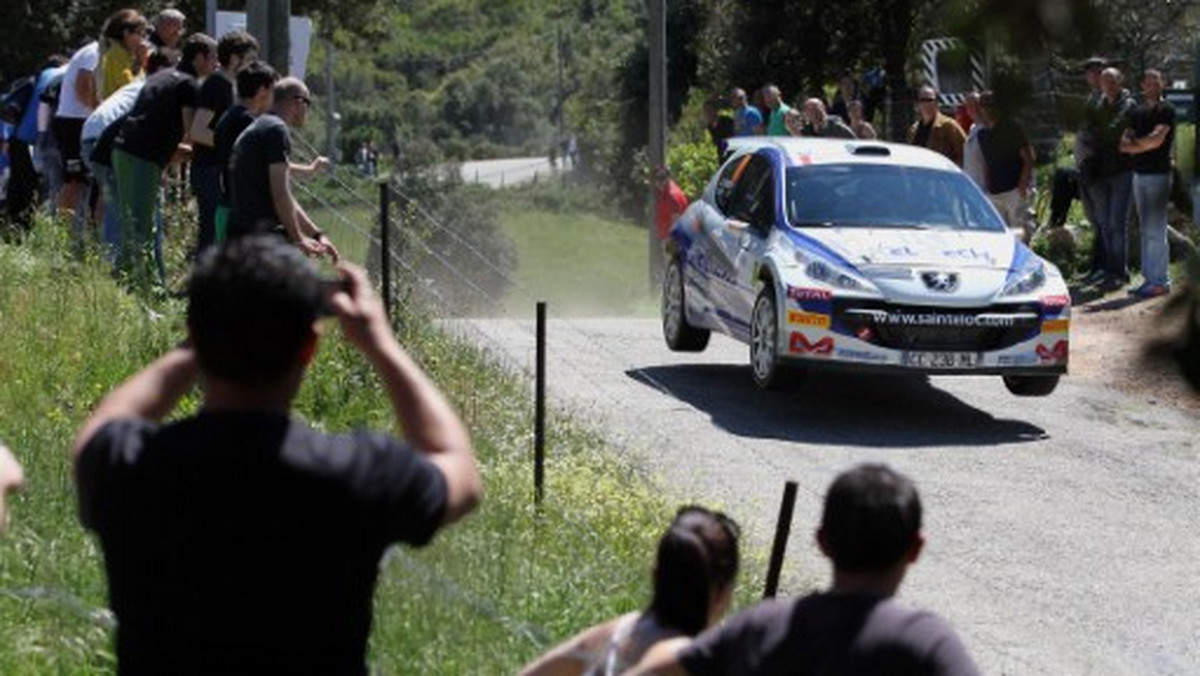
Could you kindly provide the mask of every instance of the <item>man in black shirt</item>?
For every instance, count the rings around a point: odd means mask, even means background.
[[[237,75],[237,102],[224,112],[214,130],[214,151],[220,171],[220,189],[215,218],[214,236],[217,244],[226,240],[231,201],[231,157],[234,144],[242,132],[258,117],[270,109],[273,102],[273,89],[279,78],[274,69],[264,62],[254,61],[242,68]]]
[[[343,263],[335,292],[296,248],[266,235],[244,237],[208,251],[197,264],[189,281],[188,344],[170,351],[108,394],[79,431],[73,450],[80,519],[100,538],[112,607],[117,619],[116,650],[120,674],[366,674],[365,654],[372,616],[372,598],[382,554],[392,542],[426,545],[439,529],[467,515],[481,499],[482,487],[468,432],[444,396],[398,344],[362,268]],[[405,441],[366,429],[335,435],[316,431],[289,413],[319,343],[318,318],[324,311],[334,314],[346,339],[367,358],[387,393]],[[198,413],[167,424],[160,422],[197,382],[204,396]]]
[[[191,187],[197,199],[198,211],[198,233],[196,255],[215,242],[215,215],[220,193],[220,177],[222,169],[215,146],[215,127],[224,112],[234,104],[234,83],[238,71],[257,57],[258,42],[243,30],[234,30],[222,36],[217,45],[218,70],[204,79],[198,90],[194,114],[189,133],[193,149],[191,161]]]
[[[1150,69],[1143,74],[1142,87],[1144,97],[1143,104],[1127,114],[1128,129],[1120,142],[1120,152],[1130,155],[1133,168],[1132,191],[1139,219],[1141,243],[1141,266],[1145,283],[1129,290],[1130,295],[1146,298],[1164,295],[1170,292],[1170,282],[1168,274],[1169,250],[1167,235],[1167,206],[1170,192],[1172,153],[1176,115],[1174,107],[1162,98],[1163,85],[1161,71]]]
[[[821,550],[834,564],[831,590],[801,598],[765,601],[739,614],[688,643],[686,639],[658,644],[632,673],[679,675],[793,676],[811,674],[826,676],[977,676],[978,670],[950,625],[933,613],[912,608],[894,599],[908,567],[916,561],[925,542],[921,533],[922,510],[916,488],[907,478],[883,465],[865,463],[838,476],[826,495],[822,522],[815,536]]]
[[[165,271],[161,252],[160,183],[163,170],[178,156],[191,150],[185,142],[194,109],[197,79],[208,76],[216,66],[216,41],[204,34],[195,34],[187,38],[178,68],[161,71],[148,78],[128,116],[122,124],[115,140],[111,160],[117,186],[117,201],[122,243],[117,264],[139,285],[150,284],[156,275],[159,284],[165,283]],[[151,260],[157,269],[155,273],[151,268]]]
[[[986,121],[977,134],[985,165],[985,187],[990,200],[1005,220],[1008,229],[1028,243],[1032,238],[1035,225],[1031,211],[1031,198],[1034,182],[1035,153],[1024,129],[1010,113],[1008,102],[998,101],[993,92],[983,92],[980,98],[981,115]]]
[[[290,183],[292,168],[290,161],[291,147],[289,129],[303,127],[311,100],[308,87],[298,78],[285,77],[275,85],[271,111],[258,117],[238,138],[234,145],[231,161],[232,199],[228,234],[230,238],[256,233],[275,233],[300,247],[307,255],[338,257],[337,249],[329,239],[311,220],[291,192]]]

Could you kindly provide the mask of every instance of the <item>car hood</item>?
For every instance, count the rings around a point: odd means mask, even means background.
[[[911,267],[984,268],[1006,271],[1010,266],[1015,250],[1014,237],[1006,232],[976,232],[964,231],[834,227],[805,229],[804,234],[816,240],[864,272],[879,267]]]
[[[865,228],[833,228],[829,229],[807,229],[803,232],[850,263],[873,284],[891,302],[965,307],[995,302],[1010,277],[1015,255],[1033,255],[1006,232],[975,232]],[[952,290],[938,290],[932,277],[945,273],[954,279]]]

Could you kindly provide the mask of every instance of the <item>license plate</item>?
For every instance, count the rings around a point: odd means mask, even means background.
[[[933,369],[948,369],[975,368],[980,364],[980,354],[976,352],[915,351],[906,351],[901,354],[901,362],[903,366],[914,368]]]

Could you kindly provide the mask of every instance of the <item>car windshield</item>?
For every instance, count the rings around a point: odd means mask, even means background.
[[[789,167],[786,176],[787,221],[794,227],[862,227],[1004,231],[1006,227],[986,198],[964,174],[943,170],[875,164],[832,164]]]

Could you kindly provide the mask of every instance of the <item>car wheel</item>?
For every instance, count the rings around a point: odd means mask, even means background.
[[[681,261],[676,257],[670,261],[664,276],[661,308],[663,332],[666,344],[671,351],[698,352],[705,350],[710,338],[710,330],[697,328],[689,324],[686,317],[684,281]]]
[[[781,364],[778,347],[779,343],[778,315],[773,285],[768,285],[758,294],[751,317],[750,360],[752,375],[755,383],[760,389],[771,390],[786,389],[796,384],[794,374]]]
[[[1056,375],[1048,376],[1017,376],[1003,376],[1004,385],[1013,395],[1030,397],[1039,396],[1046,396],[1050,394],[1056,389],[1060,376]]]

